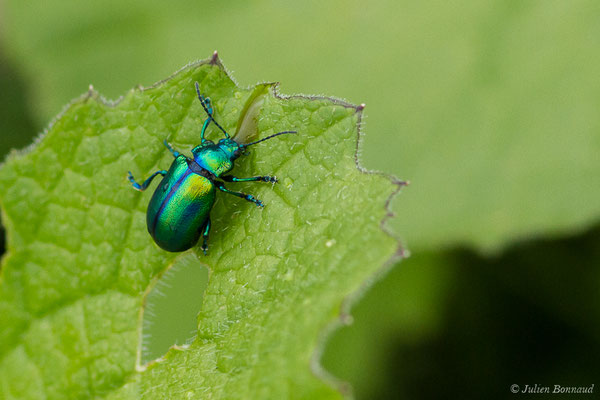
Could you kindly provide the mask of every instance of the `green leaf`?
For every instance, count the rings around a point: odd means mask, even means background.
[[[362,109],[337,100],[296,96],[282,99],[270,84],[241,89],[230,79],[217,59],[188,66],[172,77],[148,89],[129,91],[116,105],[106,104],[94,90],[71,104],[30,152],[12,154],[0,170],[0,199],[8,240],[0,278],[0,391],[1,398],[139,398],[311,398],[340,398],[331,378],[328,383],[318,364],[319,350],[328,331],[346,316],[351,293],[357,293],[382,266],[398,255],[398,242],[382,230],[386,202],[398,187],[386,177],[358,170],[355,156]],[[196,247],[182,257],[196,257],[210,269],[209,281],[198,322],[198,335],[190,346],[171,349],[163,358],[146,366],[140,364],[142,315],[146,295],[161,274],[183,256],[159,250],[145,229],[145,209],[152,192],[136,193],[126,179],[128,169],[140,178],[171,164],[172,156],[161,143],[165,138],[183,152],[197,144],[204,115],[192,84],[198,80],[203,93],[212,97],[217,120],[227,129],[249,139],[292,128],[299,132],[254,147],[250,155],[237,161],[235,174],[242,177],[260,173],[280,176],[278,185],[246,183],[236,186],[266,202],[263,210],[232,196],[219,196],[211,215],[213,223],[207,258]],[[221,134],[212,127],[208,137],[216,138]]]

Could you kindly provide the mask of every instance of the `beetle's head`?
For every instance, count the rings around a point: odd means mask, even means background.
[[[223,139],[219,140],[218,145],[220,149],[226,153],[230,160],[234,160],[238,158],[243,154],[243,150],[241,146],[237,142],[232,139],[228,138]]]

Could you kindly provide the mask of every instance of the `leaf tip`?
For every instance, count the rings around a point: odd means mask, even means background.
[[[209,64],[214,65],[220,65],[221,63],[218,55],[218,51],[216,50],[215,50],[210,60]]]
[[[88,88],[87,92],[83,94],[79,99],[84,101],[88,99],[92,99],[96,98],[96,100],[99,96],[99,94],[94,87],[93,84],[90,83],[88,87]],[[71,104],[77,101],[77,99],[73,99],[66,107],[66,108],[70,107]],[[61,115],[62,113],[56,118],[58,119]]]

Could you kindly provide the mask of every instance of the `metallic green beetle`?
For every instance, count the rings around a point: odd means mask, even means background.
[[[201,95],[197,81],[196,92],[201,103],[208,116],[202,127],[200,144],[192,149],[193,158],[188,157],[173,149],[165,139],[164,143],[175,158],[168,171],[162,170],[154,173],[140,185],[135,180],[130,171],[128,178],[136,190],[144,191],[158,174],[164,176],[153,195],[147,208],[147,227],[150,234],[158,245],[165,250],[172,252],[181,252],[193,247],[202,235],[203,239],[202,250],[206,255],[208,238],[211,225],[210,214],[216,195],[216,189],[249,201],[260,207],[265,207],[261,201],[248,194],[228,190],[223,182],[242,182],[259,181],[277,183],[275,176],[258,176],[247,178],[240,178],[230,175],[224,175],[233,169],[235,160],[243,155],[247,147],[283,134],[297,133],[293,131],[283,131],[251,143],[241,144],[230,138],[228,134],[214,119],[210,99]],[[224,133],[225,137],[216,143],[204,138],[205,133],[211,121]]]

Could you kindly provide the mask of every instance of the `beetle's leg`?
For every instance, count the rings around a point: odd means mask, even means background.
[[[139,191],[144,191],[150,184],[155,177],[160,174],[160,175],[164,176],[167,174],[167,170],[160,170],[162,171],[157,171],[154,173],[147,179],[141,185],[136,182],[131,172],[128,172],[128,178],[129,180],[132,184],[134,188],[135,189]]]
[[[208,116],[203,125],[201,133],[201,144],[203,144],[206,140],[204,136],[206,130],[211,121],[223,132],[226,138],[230,138],[229,137],[228,133],[214,120],[213,115],[213,111],[211,102],[209,98],[203,96],[200,92],[199,85],[196,81],[195,85],[198,98],[203,108]]]
[[[212,118],[210,115],[204,122],[201,132],[201,144],[205,144],[206,140],[205,138],[205,134],[206,130],[210,123],[212,119]]]
[[[264,207],[264,204],[259,200],[255,198],[251,195],[240,192],[231,191],[226,188],[225,189],[224,183],[219,181],[214,181],[217,185],[218,189],[225,193],[227,193],[244,199],[255,204],[260,207]]]
[[[203,239],[203,243],[201,247],[202,251],[203,251],[204,255],[207,255],[207,248],[208,250],[207,244],[209,236],[209,232],[211,227],[211,221],[209,217],[201,230]]]
[[[213,121],[213,111],[211,103],[210,98],[206,97],[206,98],[199,93],[198,92],[198,96],[200,101],[208,116],[204,122],[202,127],[201,134],[201,144],[204,144],[206,141],[205,137],[205,133],[211,121]]]
[[[180,153],[172,148],[172,146],[166,141],[168,140],[164,140],[164,144],[167,148],[173,155],[176,159],[178,156],[182,153]]]
[[[207,111],[208,116],[211,120],[213,117],[213,110],[211,101],[209,97],[200,96],[202,97],[201,101],[203,101]]]
[[[234,176],[228,175],[224,176],[221,176],[222,179],[227,182],[245,182],[260,181],[264,182],[277,183],[278,181],[276,177],[274,176],[257,176],[246,178],[239,178]]]
[[[203,96],[200,92],[199,86],[198,82],[195,82],[195,86],[198,98],[201,102],[202,106],[210,118],[212,118],[213,112],[212,106],[210,100],[210,98]]]

